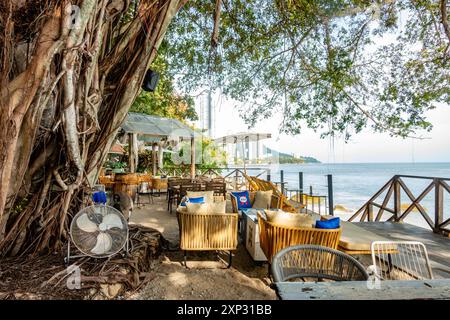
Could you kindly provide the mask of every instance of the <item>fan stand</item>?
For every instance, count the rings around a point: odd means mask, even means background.
[[[68,242],[67,250],[67,254],[65,258],[64,257],[64,262],[66,265],[67,267],[70,263],[70,259],[73,258],[79,258],[89,256],[85,254],[83,254],[75,255],[71,256],[71,244],[72,240],[70,239]],[[129,243],[130,239],[129,238],[129,234],[127,234],[127,237],[126,242],[124,247],[125,249],[125,255],[128,255],[129,253]],[[117,253],[116,254],[122,253],[120,252],[124,249],[123,248]]]

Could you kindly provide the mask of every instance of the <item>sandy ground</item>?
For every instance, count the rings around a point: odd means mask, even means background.
[[[188,269],[182,265],[183,253],[179,250],[164,251],[159,258],[160,264],[155,268],[156,276],[147,286],[129,298],[134,299],[229,299],[233,300],[240,299],[277,299],[275,291],[270,288],[270,282],[267,276],[267,264],[262,265],[254,262],[244,247],[241,244],[233,255],[233,263],[230,269],[226,269],[228,258],[227,253],[221,252],[188,252]],[[165,239],[171,243],[171,247],[175,248],[179,241],[178,236],[178,226],[175,213],[169,214],[165,205],[164,195],[161,199],[156,198],[153,205],[135,209],[131,219],[131,223],[136,223],[159,230]]]

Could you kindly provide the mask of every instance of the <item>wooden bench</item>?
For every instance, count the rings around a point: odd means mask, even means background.
[[[437,280],[401,280],[381,281],[379,289],[375,288],[370,289],[366,281],[321,282],[316,283],[298,282],[280,282],[276,283],[277,293],[282,300],[400,300],[423,299],[450,299],[450,279],[441,279]]]

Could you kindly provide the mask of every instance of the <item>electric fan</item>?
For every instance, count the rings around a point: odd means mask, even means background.
[[[85,208],[78,212],[73,219],[70,226],[70,236],[72,241],[79,251],[85,255],[96,258],[105,258],[116,254],[124,248],[124,246],[128,246],[128,227],[127,222],[121,212],[112,207],[104,205],[94,205]],[[69,262],[70,256],[70,240],[68,246],[67,264]]]

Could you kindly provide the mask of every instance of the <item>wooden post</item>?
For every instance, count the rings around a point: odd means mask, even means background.
[[[281,189],[281,193],[284,194],[284,170],[280,170],[280,175]]]
[[[368,221],[373,221],[373,205],[372,203],[368,203],[368,209],[367,207],[368,213]]]
[[[157,163],[158,159],[157,154],[157,145],[158,144],[154,143],[152,145],[152,175],[155,176],[157,175]]]
[[[163,150],[164,142],[159,142],[158,145],[158,168],[161,169],[163,168]]]
[[[398,222],[401,214],[401,193],[400,184],[398,180],[399,178],[398,176],[394,176],[394,182],[393,180],[394,186],[394,206],[395,218],[395,222]]]
[[[190,173],[191,179],[195,179],[196,174],[195,157],[195,138],[193,137],[191,137],[191,162]]]
[[[327,175],[328,194],[328,200],[329,214],[333,216],[334,214],[334,205],[333,190],[333,186],[332,175],[330,174]]]
[[[443,188],[439,180],[440,179],[434,179],[435,189],[435,223],[434,232],[439,234],[440,230],[440,226],[443,222],[443,217],[444,199]]]
[[[137,168],[138,160],[137,139],[137,134],[135,133],[129,133],[128,136],[128,142],[129,146],[128,151],[128,165],[130,173],[132,173],[136,172]]]
[[[267,181],[271,181],[271,173],[270,169],[267,169]]]

